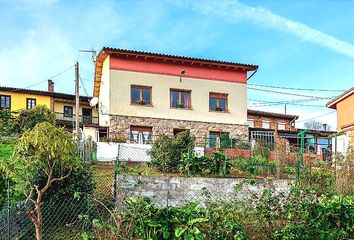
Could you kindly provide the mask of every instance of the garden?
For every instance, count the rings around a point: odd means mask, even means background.
[[[1,110],[0,125],[0,172],[0,239],[142,239],[146,240],[173,239],[193,240],[207,239],[350,239],[354,234],[353,158],[351,152],[344,156],[337,156],[337,165],[311,159],[300,165],[282,157],[283,145],[279,144],[274,147],[278,154],[274,161],[270,159],[270,149],[265,143],[259,142],[252,150],[251,157],[229,157],[227,143],[222,147],[202,156],[193,151],[195,138],[185,131],[174,137],[162,136],[158,139],[149,153],[152,160],[149,164],[136,164],[117,162],[113,164],[80,161],[80,144],[76,142],[71,133],[55,126],[55,119],[50,110],[38,105],[33,109],[24,111],[14,116]],[[233,189],[234,196],[227,199],[214,199],[206,188],[202,195],[177,206],[170,204],[157,204],[147,197],[134,197],[115,191],[116,175],[139,176],[171,176],[187,178],[199,177],[212,178],[241,178],[245,180],[241,183],[257,187],[257,179],[288,179],[293,182],[289,191],[275,194],[270,188],[249,198],[240,199],[236,197],[242,189],[241,185]]]

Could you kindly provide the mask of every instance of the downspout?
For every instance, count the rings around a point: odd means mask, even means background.
[[[299,117],[295,117],[294,119],[290,121],[289,131],[291,131],[292,124],[293,122],[295,127],[295,122],[298,118]]]

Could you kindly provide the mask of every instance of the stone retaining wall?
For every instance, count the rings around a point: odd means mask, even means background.
[[[287,180],[275,180],[271,181],[263,180],[253,180],[237,178],[226,178],[178,177],[158,177],[136,176],[118,176],[118,190],[120,197],[122,194],[130,196],[143,197],[148,197],[155,203],[159,205],[166,205],[168,204],[173,206],[180,205],[189,201],[199,200],[202,202],[209,198],[213,200],[219,200],[221,199],[230,200],[234,198],[238,199],[253,198],[255,193],[259,197],[267,187],[269,189],[275,194],[283,192],[287,193],[290,189],[291,181]]]

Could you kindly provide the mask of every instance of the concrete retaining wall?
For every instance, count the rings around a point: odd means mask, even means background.
[[[193,177],[189,178],[183,177],[157,177],[135,176],[118,176],[118,190],[122,194],[139,197],[148,197],[154,202],[159,205],[180,205],[186,202],[196,200],[201,200],[202,202],[209,198],[213,200],[223,199],[228,200],[235,198],[238,199],[253,198],[254,194],[260,196],[266,188],[270,189],[274,194],[283,193],[287,193],[290,189],[291,181],[287,180],[275,180],[271,181],[263,180],[254,180],[235,178],[211,178]]]

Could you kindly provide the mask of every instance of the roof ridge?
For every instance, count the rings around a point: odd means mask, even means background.
[[[211,59],[202,58],[185,56],[170,54],[161,53],[146,51],[133,50],[118,48],[107,47],[103,47],[101,51],[117,51],[129,53],[145,54],[149,55],[153,55],[163,57],[179,58],[189,60],[203,61],[208,62],[222,64],[227,64],[238,65],[248,67],[252,67],[258,69],[259,65],[241,63],[237,62],[225,61],[221,60]]]

